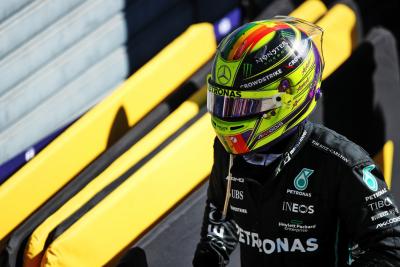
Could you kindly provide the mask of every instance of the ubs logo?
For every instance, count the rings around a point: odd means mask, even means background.
[[[231,194],[232,198],[240,200],[243,200],[244,196],[244,192],[240,190],[232,189]]]
[[[217,75],[218,81],[223,85],[227,84],[230,81],[231,77],[231,72],[228,66],[224,65],[223,65],[219,67]]]

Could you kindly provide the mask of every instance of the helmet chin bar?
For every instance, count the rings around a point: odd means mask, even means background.
[[[299,125],[301,125],[303,122],[295,126],[291,129],[283,133],[282,135],[268,143],[254,150],[252,150],[248,153],[266,152],[267,152],[275,145],[281,141],[294,134],[297,130]]]
[[[249,140],[253,139],[255,133],[258,129],[258,127],[264,119],[265,120],[269,120],[271,117],[276,115],[276,113],[275,109],[273,109],[265,112],[257,119],[256,126],[253,131]],[[254,146],[256,142],[256,140],[254,139],[252,144],[248,144],[248,148],[249,147],[251,151],[253,151],[252,149]],[[268,146],[269,146],[270,143],[273,143],[274,139],[273,141],[264,145],[263,147]],[[279,108],[281,105],[281,99],[279,102]],[[259,134],[261,134],[260,132]],[[257,150],[259,150],[258,148]]]

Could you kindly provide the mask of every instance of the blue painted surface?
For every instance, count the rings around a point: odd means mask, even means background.
[[[214,24],[214,30],[217,41],[219,41],[233,30],[238,27],[241,23],[242,13],[240,8],[235,8],[230,12],[216,22]]]
[[[51,134],[47,136],[29,148],[22,152],[17,155],[11,159],[0,165],[0,184],[4,182],[8,178],[34,157],[44,148],[60,134],[67,128],[71,125],[69,124],[57,130]]]

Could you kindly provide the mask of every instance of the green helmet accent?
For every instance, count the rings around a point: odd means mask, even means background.
[[[237,29],[225,38],[220,44],[214,59],[212,70],[207,80],[208,86],[207,107],[212,116],[212,124],[219,139],[228,153],[242,154],[259,149],[277,140],[307,118],[315,107],[316,101],[320,95],[320,87],[323,68],[322,43],[322,29],[317,26],[302,20],[289,17],[276,17],[270,20],[252,22],[244,25]]]

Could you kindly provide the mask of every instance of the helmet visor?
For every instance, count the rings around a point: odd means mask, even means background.
[[[208,81],[207,104],[208,111],[213,115],[220,118],[236,118],[250,116],[262,113],[276,108],[281,106],[281,93],[262,91],[245,91],[233,90],[230,88],[214,84],[209,78]]]
[[[296,27],[302,31],[307,34],[308,38],[312,41],[314,45],[317,49],[319,51],[322,68],[323,70],[324,64],[324,60],[322,47],[323,39],[323,34],[324,32],[322,28],[317,25],[302,19],[292,17],[288,16],[274,16],[273,20],[276,20],[284,22]]]

